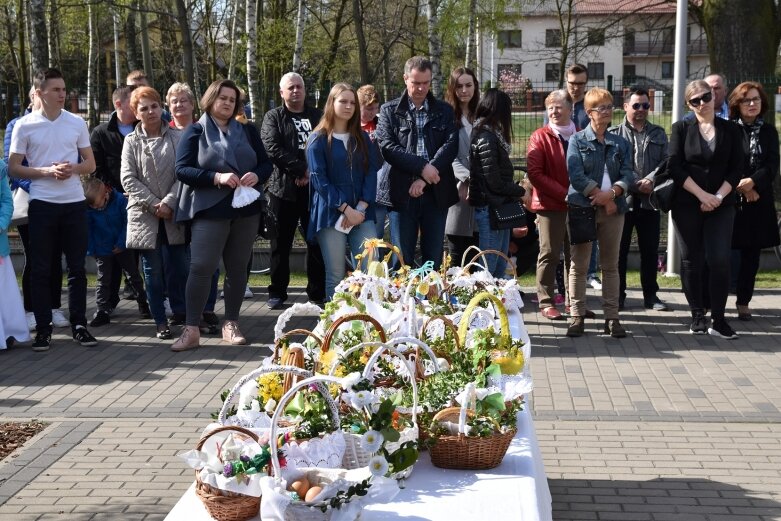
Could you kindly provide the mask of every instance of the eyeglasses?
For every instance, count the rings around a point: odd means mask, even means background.
[[[761,98],[759,97],[755,97],[751,98],[747,98],[740,100],[740,104],[746,106],[748,106],[752,104],[757,104],[758,106],[761,102]]]
[[[699,97],[691,98],[688,103],[693,107],[696,107],[702,104],[710,102],[713,98],[712,92],[708,92]]]
[[[635,103],[631,105],[632,109],[636,111],[639,110],[649,110],[650,106],[650,102],[644,102],[642,103]]]
[[[588,110],[591,111],[596,111],[601,114],[607,113],[612,111],[615,108],[611,105],[600,105],[602,106],[595,107],[591,109]]]
[[[567,81],[568,85],[573,86],[585,86],[587,82],[577,82]]]

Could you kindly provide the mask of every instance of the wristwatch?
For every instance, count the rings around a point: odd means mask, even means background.
[[[717,192],[716,191],[715,195],[721,202],[723,199],[723,195],[721,193]]]

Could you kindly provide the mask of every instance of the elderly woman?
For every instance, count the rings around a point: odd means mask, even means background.
[[[704,81],[698,80],[688,84],[685,90],[685,99],[695,115],[692,119],[679,121],[673,124],[670,142],[668,168],[678,188],[671,212],[677,230],[681,254],[681,277],[683,289],[692,314],[690,332],[694,334],[708,334],[730,339],[738,337],[724,318],[730,278],[730,254],[735,211],[735,188],[739,183],[743,168],[743,136],[738,126],[715,116],[712,88]],[[705,283],[709,288],[712,324],[709,328],[705,316],[703,296]],[[708,280],[703,282],[701,274],[706,260],[710,270]]]
[[[121,167],[121,181],[128,197],[128,216],[127,247],[140,251],[148,301],[159,339],[171,339],[172,335],[166,320],[163,295],[167,292],[173,312],[183,316],[185,312],[184,290],[187,273],[187,251],[184,226],[173,222],[173,212],[176,207],[179,186],[175,174],[176,149],[181,137],[181,131],[170,128],[161,119],[162,107],[160,95],[152,88],[143,86],[134,90],[130,99],[130,106],[140,123],[135,128],[124,140]]]
[[[779,135],[773,124],[765,123],[762,117],[768,108],[768,100],[761,84],[754,82],[743,82],[733,90],[729,98],[730,118],[740,126],[743,132],[746,161],[741,179],[736,188],[737,202],[732,240],[732,248],[740,251],[740,260],[737,283],[737,303],[738,319],[745,321],[751,320],[750,302],[752,297],[762,249],[779,245],[780,241],[775,212],[772,183],[779,173]]]
[[[246,344],[246,339],[240,331],[237,322],[247,280],[247,266],[259,225],[261,207],[259,198],[264,184],[271,172],[271,165],[256,129],[253,125],[243,125],[234,119],[241,109],[241,92],[232,80],[217,80],[208,87],[201,100],[201,118],[185,130],[177,151],[176,174],[182,184],[176,216],[177,222],[191,222],[191,262],[186,288],[186,325],[180,337],[170,348],[176,352],[198,347],[200,339],[199,321],[209,295],[212,276],[222,257],[226,272],[224,287],[225,305],[225,320],[222,327],[223,340],[234,345]]]
[[[569,186],[569,178],[567,170],[566,150],[569,141],[576,131],[575,125],[571,118],[572,98],[566,90],[560,89],[550,93],[544,101],[549,123],[537,130],[531,135],[527,151],[527,162],[528,178],[532,185],[531,210],[537,214],[537,224],[539,239],[539,251],[536,274],[537,293],[541,314],[551,320],[563,320],[564,316],[554,305],[554,286],[557,266],[563,248],[565,260],[565,279],[570,265],[570,252],[566,226],[567,212],[566,196]]]
[[[446,223],[445,230],[449,243],[449,248],[453,264],[459,264],[466,249],[473,245],[477,245],[476,235],[477,231],[474,218],[474,210],[467,201],[470,179],[470,157],[471,134],[474,121],[474,117],[480,98],[479,84],[475,74],[471,69],[463,67],[457,67],[451,73],[448,83],[445,99],[454,108],[459,144],[458,153],[453,163],[453,170],[456,177],[459,196],[459,202],[449,208]]]
[[[183,130],[194,122],[195,97],[189,85],[181,82],[176,82],[171,85],[168,90],[166,96],[166,103],[168,106],[172,117],[169,125],[173,128]]]
[[[620,243],[624,221],[624,215],[628,210],[625,194],[633,177],[630,143],[623,138],[606,132],[612,121],[613,105],[612,95],[606,89],[592,88],[585,94],[584,105],[590,121],[589,125],[570,139],[567,154],[567,165],[570,183],[567,198],[568,205],[576,207],[593,207],[595,211],[596,234],[603,279],[602,286],[603,307],[605,318],[604,333],[616,338],[626,337],[626,332],[619,321],[619,282],[618,266]],[[571,337],[582,336],[585,328],[586,306],[586,279],[592,247],[592,241],[571,245],[572,264],[569,275],[569,287],[572,317],[567,333]]]

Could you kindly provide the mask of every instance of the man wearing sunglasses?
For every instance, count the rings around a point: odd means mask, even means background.
[[[657,258],[660,235],[660,213],[650,205],[649,196],[653,187],[653,178],[666,159],[668,152],[668,139],[663,128],[648,121],[648,113],[650,108],[649,95],[645,89],[635,88],[629,92],[623,105],[626,115],[625,120],[619,125],[610,127],[608,131],[624,138],[630,143],[634,181],[629,187],[627,198],[629,210],[625,215],[624,224],[619,253],[619,276],[620,280],[619,309],[625,308],[627,261],[633,230],[637,230],[638,244],[640,255],[640,276],[645,308],[657,311],[669,311],[668,306],[658,298],[657,267]]]

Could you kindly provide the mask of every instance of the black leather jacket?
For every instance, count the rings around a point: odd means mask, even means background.
[[[121,160],[124,142],[124,137],[119,131],[117,114],[114,112],[107,123],[100,124],[93,129],[90,136],[90,141],[96,164],[95,176],[121,193],[125,192],[121,182]]]
[[[525,194],[525,190],[518,184],[514,183],[514,171],[508,153],[501,144],[498,137],[492,130],[483,128],[473,131],[470,153],[470,174],[469,201],[470,205],[478,207],[487,206],[495,207],[518,199]]]
[[[417,126],[414,116],[409,109],[409,98],[406,92],[400,97],[384,104],[381,109],[375,138],[380,146],[383,157],[390,165],[389,177],[390,181],[390,198],[394,207],[406,205],[409,199],[409,187],[415,179],[419,178],[427,161],[416,154],[417,140]],[[447,103],[437,100],[430,92],[427,98],[429,111],[428,122],[424,128],[424,140],[430,163],[439,170],[440,183],[425,186],[426,191],[432,190],[437,206],[441,209],[447,209],[458,201],[456,182],[452,168],[452,163],[458,151],[458,139],[453,110]]]
[[[276,197],[289,201],[296,201],[299,193],[303,193],[295,184],[295,180],[304,176],[307,170],[307,166],[304,149],[299,147],[301,143],[307,143],[306,135],[301,142],[299,138],[299,131],[292,120],[291,113],[284,104],[270,110],[264,116],[261,131],[261,138],[267,154],[274,164],[273,172],[267,186],[268,191]],[[319,123],[322,113],[319,109],[305,105],[304,110],[299,116],[304,119],[308,119],[311,125],[310,131]]]

